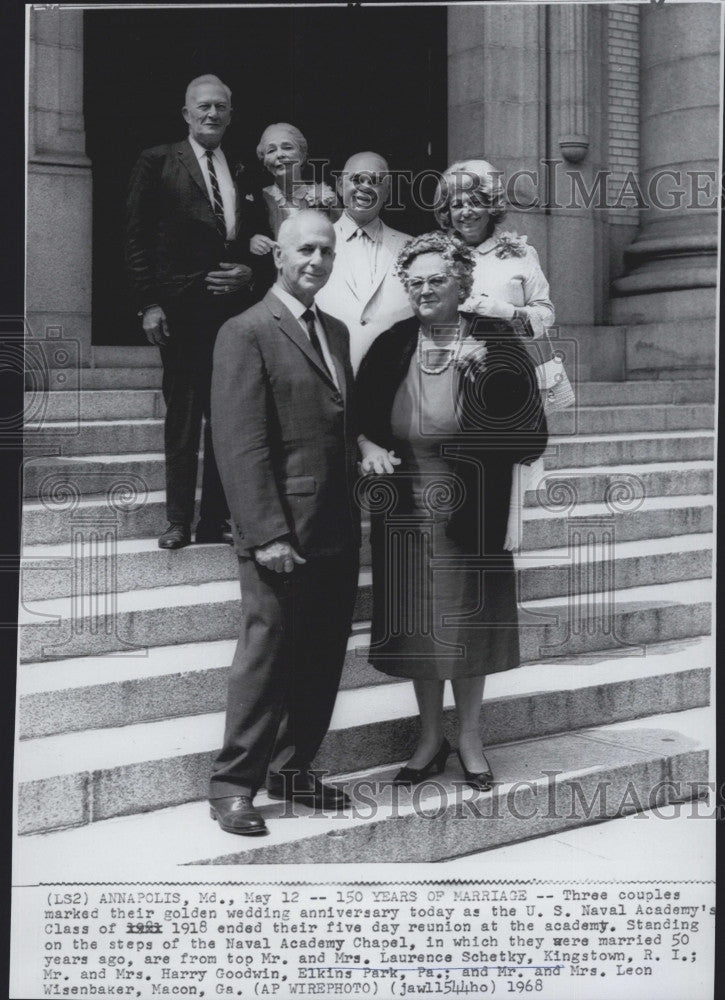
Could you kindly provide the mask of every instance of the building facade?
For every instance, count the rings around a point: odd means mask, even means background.
[[[447,161],[483,155],[503,170],[509,179],[509,194],[522,210],[510,213],[511,227],[526,233],[537,248],[550,281],[559,324],[579,341],[582,376],[598,378],[650,377],[685,369],[694,375],[713,371],[716,298],[721,7],[718,3],[612,4],[451,5],[447,11]],[[31,336],[43,336],[47,327],[62,328],[64,336],[80,340],[82,365],[92,365],[92,196],[95,166],[87,156],[84,123],[84,12],[57,8],[31,11],[28,158],[27,317]],[[688,336],[682,338],[682,320],[687,322]]]

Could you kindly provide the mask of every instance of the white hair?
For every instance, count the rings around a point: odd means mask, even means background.
[[[190,96],[194,90],[203,85],[210,84],[218,85],[224,91],[231,106],[232,93],[229,87],[225,84],[216,76],[212,74],[206,74],[193,79],[187,86],[185,94],[185,106],[189,106]]]

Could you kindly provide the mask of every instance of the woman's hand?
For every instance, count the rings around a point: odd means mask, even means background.
[[[467,378],[475,381],[475,370],[473,367],[473,363],[480,365],[485,359],[488,349],[485,343],[481,340],[471,337],[464,337],[458,346],[456,362],[459,368],[467,370]]]
[[[491,318],[496,318],[508,320],[513,319],[516,311],[514,306],[510,303],[503,300],[497,299],[483,293],[479,293],[468,298],[460,308],[465,312],[472,312],[482,317]]]
[[[360,465],[362,473],[366,475],[375,474],[381,475],[394,473],[395,467],[401,464],[401,459],[396,456],[394,451],[390,451],[366,439],[359,442],[362,458]]]
[[[256,255],[263,255],[271,252],[274,245],[274,241],[266,235],[260,234],[255,234],[250,240],[250,252]]]

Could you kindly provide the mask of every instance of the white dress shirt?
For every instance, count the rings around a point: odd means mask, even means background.
[[[218,147],[212,151],[215,171],[223,204],[227,241],[234,240],[236,233],[236,191],[226,159],[222,149]],[[200,168],[205,182],[212,208],[214,204],[213,191],[209,174],[208,160],[206,154],[207,150],[190,135],[189,142],[199,162]]]
[[[383,234],[382,224],[378,216],[363,226],[359,226],[345,211],[339,221],[339,233],[341,240],[347,244],[346,250],[351,276],[359,299],[365,301],[369,298],[377,277]]]
[[[292,295],[277,282],[271,290],[287,308],[299,323],[307,339],[309,340],[309,332],[305,320],[302,318],[308,307]],[[317,334],[325,363],[336,387],[339,391],[339,385],[336,368],[329,347],[325,331],[316,306],[313,301],[311,308],[315,318],[315,330]]]

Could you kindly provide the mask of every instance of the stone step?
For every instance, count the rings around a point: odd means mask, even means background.
[[[227,673],[236,642],[234,638],[149,647],[144,655],[93,655],[23,663],[18,674],[19,710],[19,736],[23,739],[93,728],[110,727],[220,710],[225,706]],[[711,573],[712,549],[702,546],[701,535],[674,540],[671,552],[659,542],[623,543],[614,566],[614,578],[621,589],[703,579]],[[523,565],[519,577],[522,600],[562,597],[568,593],[570,562],[559,559],[561,552],[538,559],[536,568]],[[354,652],[363,648],[368,636],[357,631],[351,642],[341,686],[345,690],[394,681],[374,670]],[[370,605],[370,574],[362,571],[358,601],[358,621]],[[208,614],[214,615],[216,610],[207,605]],[[237,590],[230,603],[240,598]]]
[[[93,579],[93,585],[84,587],[84,593],[34,601],[24,600],[19,612],[19,653],[21,662],[131,650],[147,646],[234,637],[237,633],[239,596],[236,581],[229,579],[191,585],[159,586],[120,593],[108,592],[98,582],[94,567],[82,567],[83,580]],[[599,539],[602,529],[596,527],[590,538],[590,522],[579,522],[580,537],[573,539],[573,545],[589,545],[604,557],[621,542],[707,532],[711,531],[712,507],[644,509],[649,502],[645,501],[641,511],[612,518],[611,545],[604,546]],[[567,546],[567,531],[573,529],[573,521],[549,516],[546,522],[524,522],[524,542],[528,550],[553,544],[558,547]],[[369,591],[365,587],[359,596],[357,607],[358,620],[364,619],[369,611]],[[548,576],[551,570],[545,566],[540,577]],[[583,564],[577,571],[586,579]],[[537,529],[537,538],[531,539],[531,530]],[[595,586],[602,588],[602,581],[598,579]],[[530,584],[541,589],[542,583]],[[537,571],[531,569],[532,580]]]
[[[122,391],[133,389],[159,389],[162,381],[162,370],[160,365],[153,365],[145,361],[141,367],[129,367],[125,366],[71,369],[54,369],[49,372],[49,384],[53,392],[70,392],[103,390]],[[157,358],[159,351],[155,351]]]
[[[29,393],[25,393],[25,421],[38,424],[61,422],[132,419],[140,419],[152,417],[162,417],[165,411],[163,399],[160,389],[128,389],[121,390],[84,391],[75,393],[65,392]]]
[[[73,826],[204,798],[210,762],[218,747],[223,729],[223,712],[103,730],[103,734],[91,730],[23,742],[17,765],[23,833]],[[658,712],[669,712],[708,704],[714,644],[710,642],[673,643],[651,650],[629,650],[632,655],[602,659],[597,663],[569,658],[489,677],[482,712],[482,728],[487,746],[595,725],[605,725]],[[315,765],[330,774],[390,764],[404,759],[415,739],[417,719],[411,682],[339,693],[330,730]],[[454,718],[449,695],[446,701],[446,723],[449,728]]]
[[[144,453],[133,455],[60,456],[26,456],[23,467],[23,496],[33,500],[49,491],[51,483],[72,483],[85,497],[107,492],[113,484],[134,477],[133,482],[143,483],[144,489],[152,491],[165,489],[165,461],[162,453]],[[655,496],[708,493],[712,491],[712,466],[710,462],[680,461],[675,464],[668,462],[611,466],[604,465],[586,468],[552,468],[547,475],[546,482],[533,484],[526,504],[532,506],[536,504],[535,488],[540,487],[544,504],[547,492],[563,479],[574,484],[579,501],[603,500],[608,486],[614,481],[624,478],[643,495]]]
[[[546,870],[576,872],[577,877],[605,881],[615,878],[659,879],[675,857],[687,857],[689,878],[704,881],[710,880],[715,837],[712,823],[692,822],[693,817],[711,812],[705,802],[693,802],[692,806],[675,804],[566,830],[544,831],[537,837],[469,853],[456,860],[445,859],[445,871],[454,878],[469,879],[474,868],[484,865],[487,879],[507,878],[513,870],[521,878],[539,878],[543,865]],[[151,812],[118,817],[95,823],[24,838],[14,858],[14,876],[17,884],[57,883],[60,870],[66,883],[97,881],[106,883],[128,879],[128,844],[134,844],[133,867],[136,877],[158,882],[160,871],[173,871],[193,860],[256,846],[222,832],[210,819],[206,802],[192,802]],[[267,846],[298,834],[302,839],[325,823],[324,833],[336,837],[346,815],[325,818],[322,813],[296,818],[260,794],[258,798],[270,824],[270,832],[263,842]],[[695,709],[617,725],[620,733],[645,726],[672,730],[703,744],[711,717],[709,709]],[[398,861],[408,860],[402,851]]]
[[[130,419],[119,413],[119,417],[87,420],[77,418],[52,421],[48,418],[25,424],[24,441],[38,453],[47,448],[68,455],[163,451],[163,420],[160,416]],[[609,435],[617,433],[645,433],[666,431],[711,429],[714,424],[714,413],[712,404],[690,404],[658,406],[580,407],[549,414],[549,431],[554,436],[586,435]]]
[[[581,382],[576,386],[577,402],[578,406],[627,406],[653,404],[715,403],[715,384],[713,380],[682,379],[674,381],[657,380],[645,381],[613,382]]]
[[[543,459],[546,471],[564,468],[586,469],[593,466],[617,466],[635,464],[647,466],[652,463],[675,463],[681,461],[703,461],[712,460],[714,452],[714,437],[694,430],[674,432],[662,432],[592,436],[583,435],[556,437],[551,439]]]
[[[165,461],[163,452],[139,454],[56,456],[26,456],[23,465],[23,496],[27,499],[37,499],[50,493],[59,486],[68,485],[83,496],[106,494],[116,486],[123,487],[124,483],[131,484],[145,496],[146,492],[165,490]],[[203,453],[201,449],[197,485],[201,485]]]
[[[709,429],[714,427],[714,406],[700,403],[684,405],[662,405],[650,404],[643,406],[603,405],[595,407],[579,406],[549,414],[547,418],[549,433],[555,435],[590,434],[609,434],[621,432]]]
[[[73,460],[64,461],[30,458],[25,461],[29,477],[37,486],[41,501],[29,500],[23,504],[23,546],[59,544],[69,541],[72,523],[81,518],[90,524],[96,518],[99,526],[114,524],[117,538],[142,538],[158,536],[166,526],[165,493],[153,489],[145,477],[150,467],[134,460],[126,464],[114,461],[96,468],[89,464],[78,468]],[[708,492],[712,474],[704,464],[710,455],[684,455],[692,460],[680,470],[686,476],[678,475],[679,466],[669,472],[664,462],[652,462],[650,475],[647,467],[637,472],[628,472],[624,461],[610,470],[592,461],[597,448],[590,445],[589,455],[583,445],[556,445],[558,452],[545,457],[546,475],[539,498],[527,497],[527,507],[545,504],[544,516],[568,508],[575,502],[595,503],[607,498],[613,509],[635,508],[643,498],[681,493],[683,480],[690,481],[694,492]],[[592,474],[566,463],[573,450],[588,459]],[[154,456],[158,476],[163,475],[162,456]],[[701,451],[712,453],[713,439],[707,438]],[[664,472],[663,488],[659,486],[656,476]],[[96,487],[107,497],[94,497]],[[633,440],[629,442],[635,449],[639,441]],[[607,487],[611,483],[611,493],[607,497]],[[560,480],[570,484],[561,488]],[[560,544],[551,540],[542,544]],[[697,439],[686,439],[689,445]]]
[[[25,392],[25,420],[32,422],[77,420],[79,416],[86,421],[122,418],[139,418],[164,415],[164,406],[160,388],[154,388],[158,383],[158,369],[151,369],[150,373],[141,372],[147,379],[156,378],[152,388],[113,386],[103,389],[92,389],[84,384],[82,392],[68,393],[67,379],[61,384],[64,391],[45,390]],[[652,406],[706,404],[714,402],[714,382],[690,380],[677,382],[582,383],[577,386],[577,407],[572,409],[595,407],[624,407],[635,410],[644,406]],[[120,380],[128,373],[138,380],[139,370],[118,368],[112,370]],[[84,370],[85,379],[90,373],[99,379],[106,369]]]
[[[605,726],[549,737],[524,739],[493,748],[488,756],[496,781],[491,793],[473,793],[465,783],[460,767],[453,763],[435,784],[402,793],[390,786],[396,767],[359,772],[335,782],[346,789],[353,800],[349,822],[328,813],[320,826],[311,826],[312,809],[278,810],[272,802],[262,812],[272,825],[283,829],[252,844],[230,836],[220,854],[209,850],[209,846],[190,863],[213,865],[303,864],[310,863],[336,864],[353,861],[359,864],[441,862],[556,832],[561,832],[675,802],[689,801],[702,795],[708,772],[708,749],[700,739],[681,735],[677,729],[658,728],[656,717],[636,727]],[[370,790],[382,804],[371,811]],[[290,813],[296,826],[288,831],[284,824]]]
[[[159,349],[152,345],[145,343],[140,343],[136,345],[95,345],[92,349],[92,362],[95,369],[111,368],[127,368],[134,369],[146,367],[161,368],[161,359]]]
[[[76,547],[72,556],[70,545],[32,546],[24,550],[21,565],[21,599],[24,603],[67,596],[70,592],[72,574],[81,575],[85,565],[86,581],[90,579],[89,565],[93,564],[94,591],[98,593],[98,580],[113,580],[115,593],[162,586],[191,585],[237,578],[237,561],[232,549],[225,545],[193,545],[175,552],[158,549],[156,539],[119,540],[109,551],[99,551],[97,543],[91,542]],[[699,533],[691,535],[617,543],[614,553],[618,586],[626,586],[631,573],[654,575],[676,573],[677,559],[681,558],[682,576],[669,578],[680,579],[709,575],[710,567],[706,561],[712,546],[712,536]],[[568,548],[534,551],[517,559],[523,575],[520,582],[523,600],[533,595],[536,588],[546,587],[551,597],[567,592],[568,584],[563,582],[571,563]],[[641,583],[670,582],[663,579],[639,579]],[[75,557],[77,561],[75,572],[72,561]]]
[[[551,436],[544,460],[546,470],[599,466],[711,460],[714,452],[713,435],[704,431],[682,430],[610,434],[584,434]],[[83,425],[81,434],[78,425],[56,423],[39,434],[28,428],[24,442],[26,457],[43,456],[82,456],[95,460],[107,461],[106,456],[114,456],[118,459],[125,454],[128,461],[141,452],[151,459],[163,452],[163,425],[161,420],[148,419],[136,421],[99,421]],[[55,430],[64,427],[73,429],[73,435],[55,434]]]

